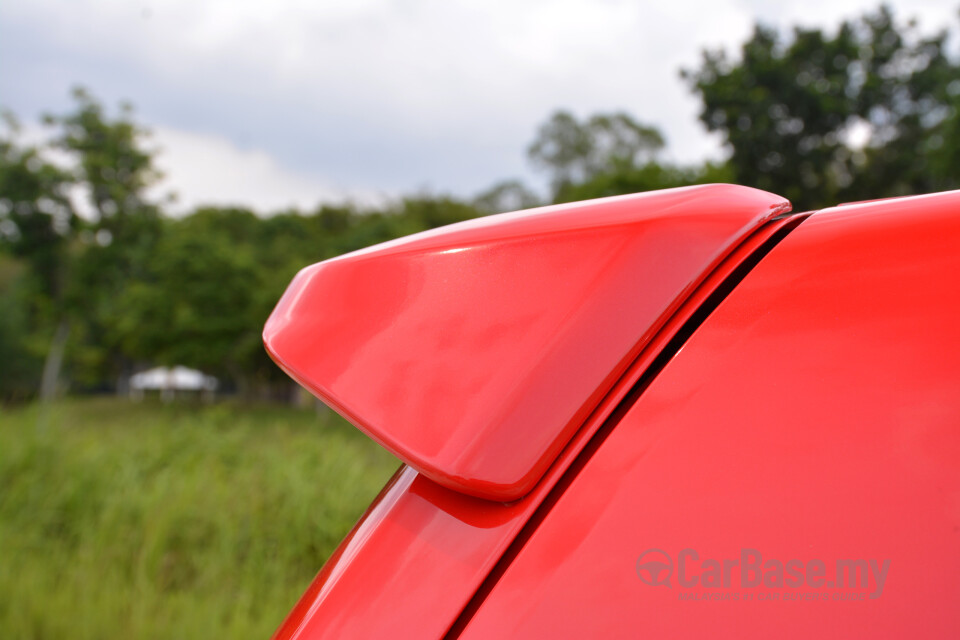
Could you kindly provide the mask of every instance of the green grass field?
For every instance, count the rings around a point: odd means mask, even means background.
[[[0,639],[205,638],[268,638],[338,543],[399,464],[395,459],[332,413],[319,417],[314,412],[282,407],[141,403],[112,399],[67,400],[38,416],[39,408],[0,409]]]

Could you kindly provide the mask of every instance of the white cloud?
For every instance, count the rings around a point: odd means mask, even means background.
[[[246,206],[265,213],[293,207],[310,211],[321,202],[338,202],[351,201],[360,204],[375,204],[387,200],[387,194],[361,188],[345,189],[330,185],[323,178],[283,166],[271,155],[261,150],[245,150],[223,137],[168,128],[157,128],[152,131],[152,145],[157,147],[156,166],[164,175],[163,180],[151,190],[151,195],[159,200],[172,191],[177,197],[169,209],[175,214],[181,214],[203,205]]]

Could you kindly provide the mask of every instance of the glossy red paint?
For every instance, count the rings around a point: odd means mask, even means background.
[[[466,620],[461,638],[528,637],[957,638],[960,634],[956,603],[960,597],[960,228],[960,192],[850,206],[815,213],[776,246],[701,325],[589,457],[582,457],[538,526]],[[838,559],[890,561],[883,582],[872,568],[865,586],[776,586],[776,576],[754,588],[741,583],[739,566],[732,565],[730,589],[705,587],[700,581],[708,568],[689,557],[681,575],[678,554],[690,548],[702,559],[741,560],[743,549],[759,550],[765,560],[823,560],[828,582]],[[635,567],[647,549],[662,549],[674,564],[670,586],[646,584]],[[679,582],[697,576],[696,586]]]
[[[654,336],[573,437],[533,490],[521,500],[507,504],[473,498],[440,486],[407,466],[401,470],[334,554],[274,637],[278,640],[301,640],[321,638],[377,638],[395,636],[401,628],[408,637],[437,638],[446,633],[526,524],[583,449],[642,376],[677,333],[732,274],[776,234],[795,221],[782,219],[765,224],[728,255],[688,296]]]
[[[790,207],[781,197],[733,185],[709,185],[544,208],[472,221],[395,241],[308,267],[295,278],[267,323],[263,338],[270,354],[285,371],[397,456],[441,485],[472,495],[495,500],[515,500],[527,494],[629,364],[693,288],[730,250],[767,220]]]

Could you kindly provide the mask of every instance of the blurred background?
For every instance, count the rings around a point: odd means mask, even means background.
[[[399,463],[292,384],[268,359],[259,342],[263,322],[294,273],[307,264],[401,235],[501,211],[705,182],[737,182],[790,197],[796,209],[960,187],[960,7],[955,0],[876,3],[854,0],[767,3],[750,0],[456,2],[435,0],[272,1],[7,0],[0,5],[0,500],[0,638],[267,638]]]

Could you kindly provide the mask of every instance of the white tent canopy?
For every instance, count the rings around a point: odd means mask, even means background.
[[[179,391],[191,391],[212,392],[217,388],[218,382],[215,377],[207,375],[200,371],[182,366],[169,367],[158,367],[133,375],[130,380],[130,391],[142,393],[147,390],[159,390],[164,392]]]

